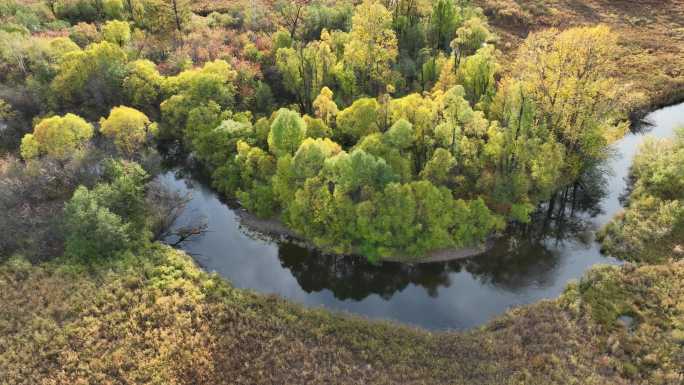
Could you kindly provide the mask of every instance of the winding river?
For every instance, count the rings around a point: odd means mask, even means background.
[[[308,306],[323,306],[330,309],[351,312],[371,318],[394,320],[433,329],[464,329],[479,325],[504,312],[511,307],[558,296],[570,280],[580,278],[587,269],[598,263],[617,264],[617,260],[601,255],[593,233],[623,207],[620,198],[626,192],[629,168],[635,153],[646,135],[665,137],[673,135],[675,127],[684,125],[684,103],[655,111],[646,117],[647,126],[636,133],[631,133],[614,144],[615,154],[596,177],[598,183],[587,190],[592,193],[574,200],[576,204],[567,207],[565,215],[538,229],[527,229],[497,240],[495,247],[485,254],[468,259],[445,262],[410,265],[395,263],[369,264],[363,258],[326,256],[291,243],[268,240],[242,227],[239,216],[209,187],[182,170],[164,173],[161,177],[167,185],[191,196],[189,204],[173,226],[181,227],[201,217],[208,225],[206,233],[182,244],[182,248],[193,256],[204,269],[216,272],[230,281],[234,286],[266,293],[274,293]]]

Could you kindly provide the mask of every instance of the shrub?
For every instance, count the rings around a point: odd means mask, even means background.
[[[121,217],[113,213],[101,203],[98,194],[82,186],[75,191],[71,200],[66,204],[65,211],[66,249],[66,254],[84,259],[111,257],[117,253],[127,249],[130,243],[129,225],[124,222]]]
[[[137,163],[111,160],[104,164],[104,182],[97,185],[91,190],[81,186],[77,188],[72,198],[65,206],[65,214],[66,254],[86,259],[110,257],[126,250],[135,243],[149,239],[151,235],[149,230],[145,197],[145,183],[148,175]]]

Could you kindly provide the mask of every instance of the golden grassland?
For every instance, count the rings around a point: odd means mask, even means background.
[[[156,243],[139,254],[89,267],[63,258],[35,266],[15,256],[0,266],[0,384],[164,384],[345,383],[566,384],[681,384],[684,379],[681,364],[684,359],[684,262],[668,262],[661,265],[596,268],[578,284],[571,284],[560,298],[513,310],[484,326],[465,333],[447,332],[437,333],[315,309],[307,309],[284,300],[233,288],[219,277],[202,272],[184,253]],[[616,319],[627,314],[635,320],[631,327],[622,326]]]

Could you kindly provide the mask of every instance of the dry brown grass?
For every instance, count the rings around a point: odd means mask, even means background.
[[[684,374],[678,365],[684,353],[676,338],[684,329],[684,264],[680,262],[654,267],[603,268],[590,276],[585,283],[571,287],[561,298],[514,310],[479,329],[464,333],[434,333],[402,326],[303,308],[281,299],[232,288],[220,278],[202,273],[186,255],[163,246],[154,246],[143,255],[96,266],[84,266],[69,261],[59,260],[34,266],[15,258],[0,265],[0,374],[0,384],[281,384],[285,383],[470,384],[680,384]],[[626,311],[640,320],[632,332],[616,325],[615,318]]]

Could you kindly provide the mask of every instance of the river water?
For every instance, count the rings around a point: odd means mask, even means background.
[[[617,260],[601,255],[593,233],[623,207],[620,198],[626,191],[626,180],[633,157],[646,135],[661,137],[673,136],[674,128],[684,125],[684,103],[655,111],[644,119],[651,124],[637,133],[631,133],[614,144],[615,155],[605,165],[606,172],[595,178],[604,181],[588,189],[594,192],[580,198],[573,215],[545,226],[543,230],[528,230],[499,239],[491,252],[468,259],[448,262],[411,265],[395,263],[370,264],[362,258],[326,256],[290,243],[271,241],[243,228],[237,215],[213,190],[181,169],[160,176],[168,186],[191,195],[189,204],[173,226],[180,227],[201,219],[207,222],[208,232],[182,244],[182,248],[193,256],[199,265],[224,277],[237,287],[251,289],[264,293],[274,293],[308,306],[351,312],[375,319],[387,319],[434,329],[464,329],[482,324],[512,307],[558,296],[570,280],[578,279],[594,264],[617,264]]]

